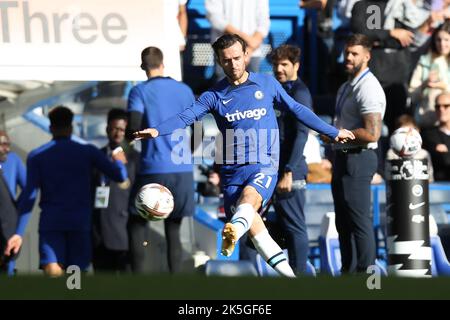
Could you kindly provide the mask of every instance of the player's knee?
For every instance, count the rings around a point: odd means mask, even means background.
[[[242,192],[240,199],[239,204],[246,203],[250,203],[257,211],[260,207],[262,202],[262,198],[260,194],[257,192],[255,188],[251,186],[246,186]]]
[[[62,276],[64,272],[63,271],[62,267],[57,263],[52,263],[45,265],[43,268],[44,272],[47,276],[54,277],[58,277]]]

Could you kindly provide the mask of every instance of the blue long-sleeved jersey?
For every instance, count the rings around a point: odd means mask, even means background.
[[[53,140],[46,144],[30,152],[27,161],[27,180],[26,185],[19,199],[19,220],[16,234],[23,235],[28,221],[39,189],[41,194],[40,201],[41,212],[39,230],[44,231],[89,231],[91,227],[91,181],[92,171],[94,167],[98,169],[114,181],[124,181],[127,177],[126,167],[119,161],[112,162],[95,146],[81,144],[67,138]]]
[[[245,163],[258,163],[267,168],[271,168],[268,173],[277,174],[279,155],[279,145],[278,126],[273,106],[275,102],[282,108],[289,110],[295,114],[296,118],[310,128],[333,139],[338,135],[338,130],[322,121],[308,108],[292,99],[285,91],[277,80],[271,76],[262,74],[249,73],[248,81],[238,86],[232,85],[225,79],[219,82],[216,86],[202,94],[199,98],[190,108],[160,124],[156,128],[160,135],[168,135],[178,128],[183,128],[192,124],[195,120],[199,120],[207,113],[212,113],[224,140],[223,147],[224,170],[231,171]]]

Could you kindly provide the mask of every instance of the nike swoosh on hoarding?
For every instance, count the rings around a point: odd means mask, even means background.
[[[412,210],[416,209],[424,205],[426,203],[424,202],[420,202],[422,203],[414,204],[410,203],[409,205],[409,209]]]

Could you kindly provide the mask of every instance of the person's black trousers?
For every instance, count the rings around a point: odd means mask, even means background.
[[[290,266],[296,274],[304,274],[306,271],[306,267],[309,251],[309,245],[304,211],[305,197],[305,189],[295,190],[288,193],[277,193],[274,205],[279,220],[286,240],[286,245],[288,252]]]
[[[332,189],[336,218],[336,227],[339,234],[339,238],[342,263],[342,273],[348,273],[354,272],[356,266],[356,272],[366,272],[367,267],[374,264],[376,255],[375,237],[371,209],[371,180],[377,168],[377,156],[375,150],[364,149],[357,151],[350,151],[346,153],[341,151],[336,151],[335,159],[333,168]]]

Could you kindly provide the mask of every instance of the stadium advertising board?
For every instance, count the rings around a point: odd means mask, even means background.
[[[145,76],[140,69],[140,53],[143,48],[149,46],[156,46],[164,51],[166,74],[180,80],[179,46],[176,40],[179,34],[176,17],[169,8],[170,1],[158,0],[147,1],[141,0],[116,1],[102,0],[34,0],[32,1],[0,1],[0,19],[1,23],[0,44],[0,80],[143,80]]]

